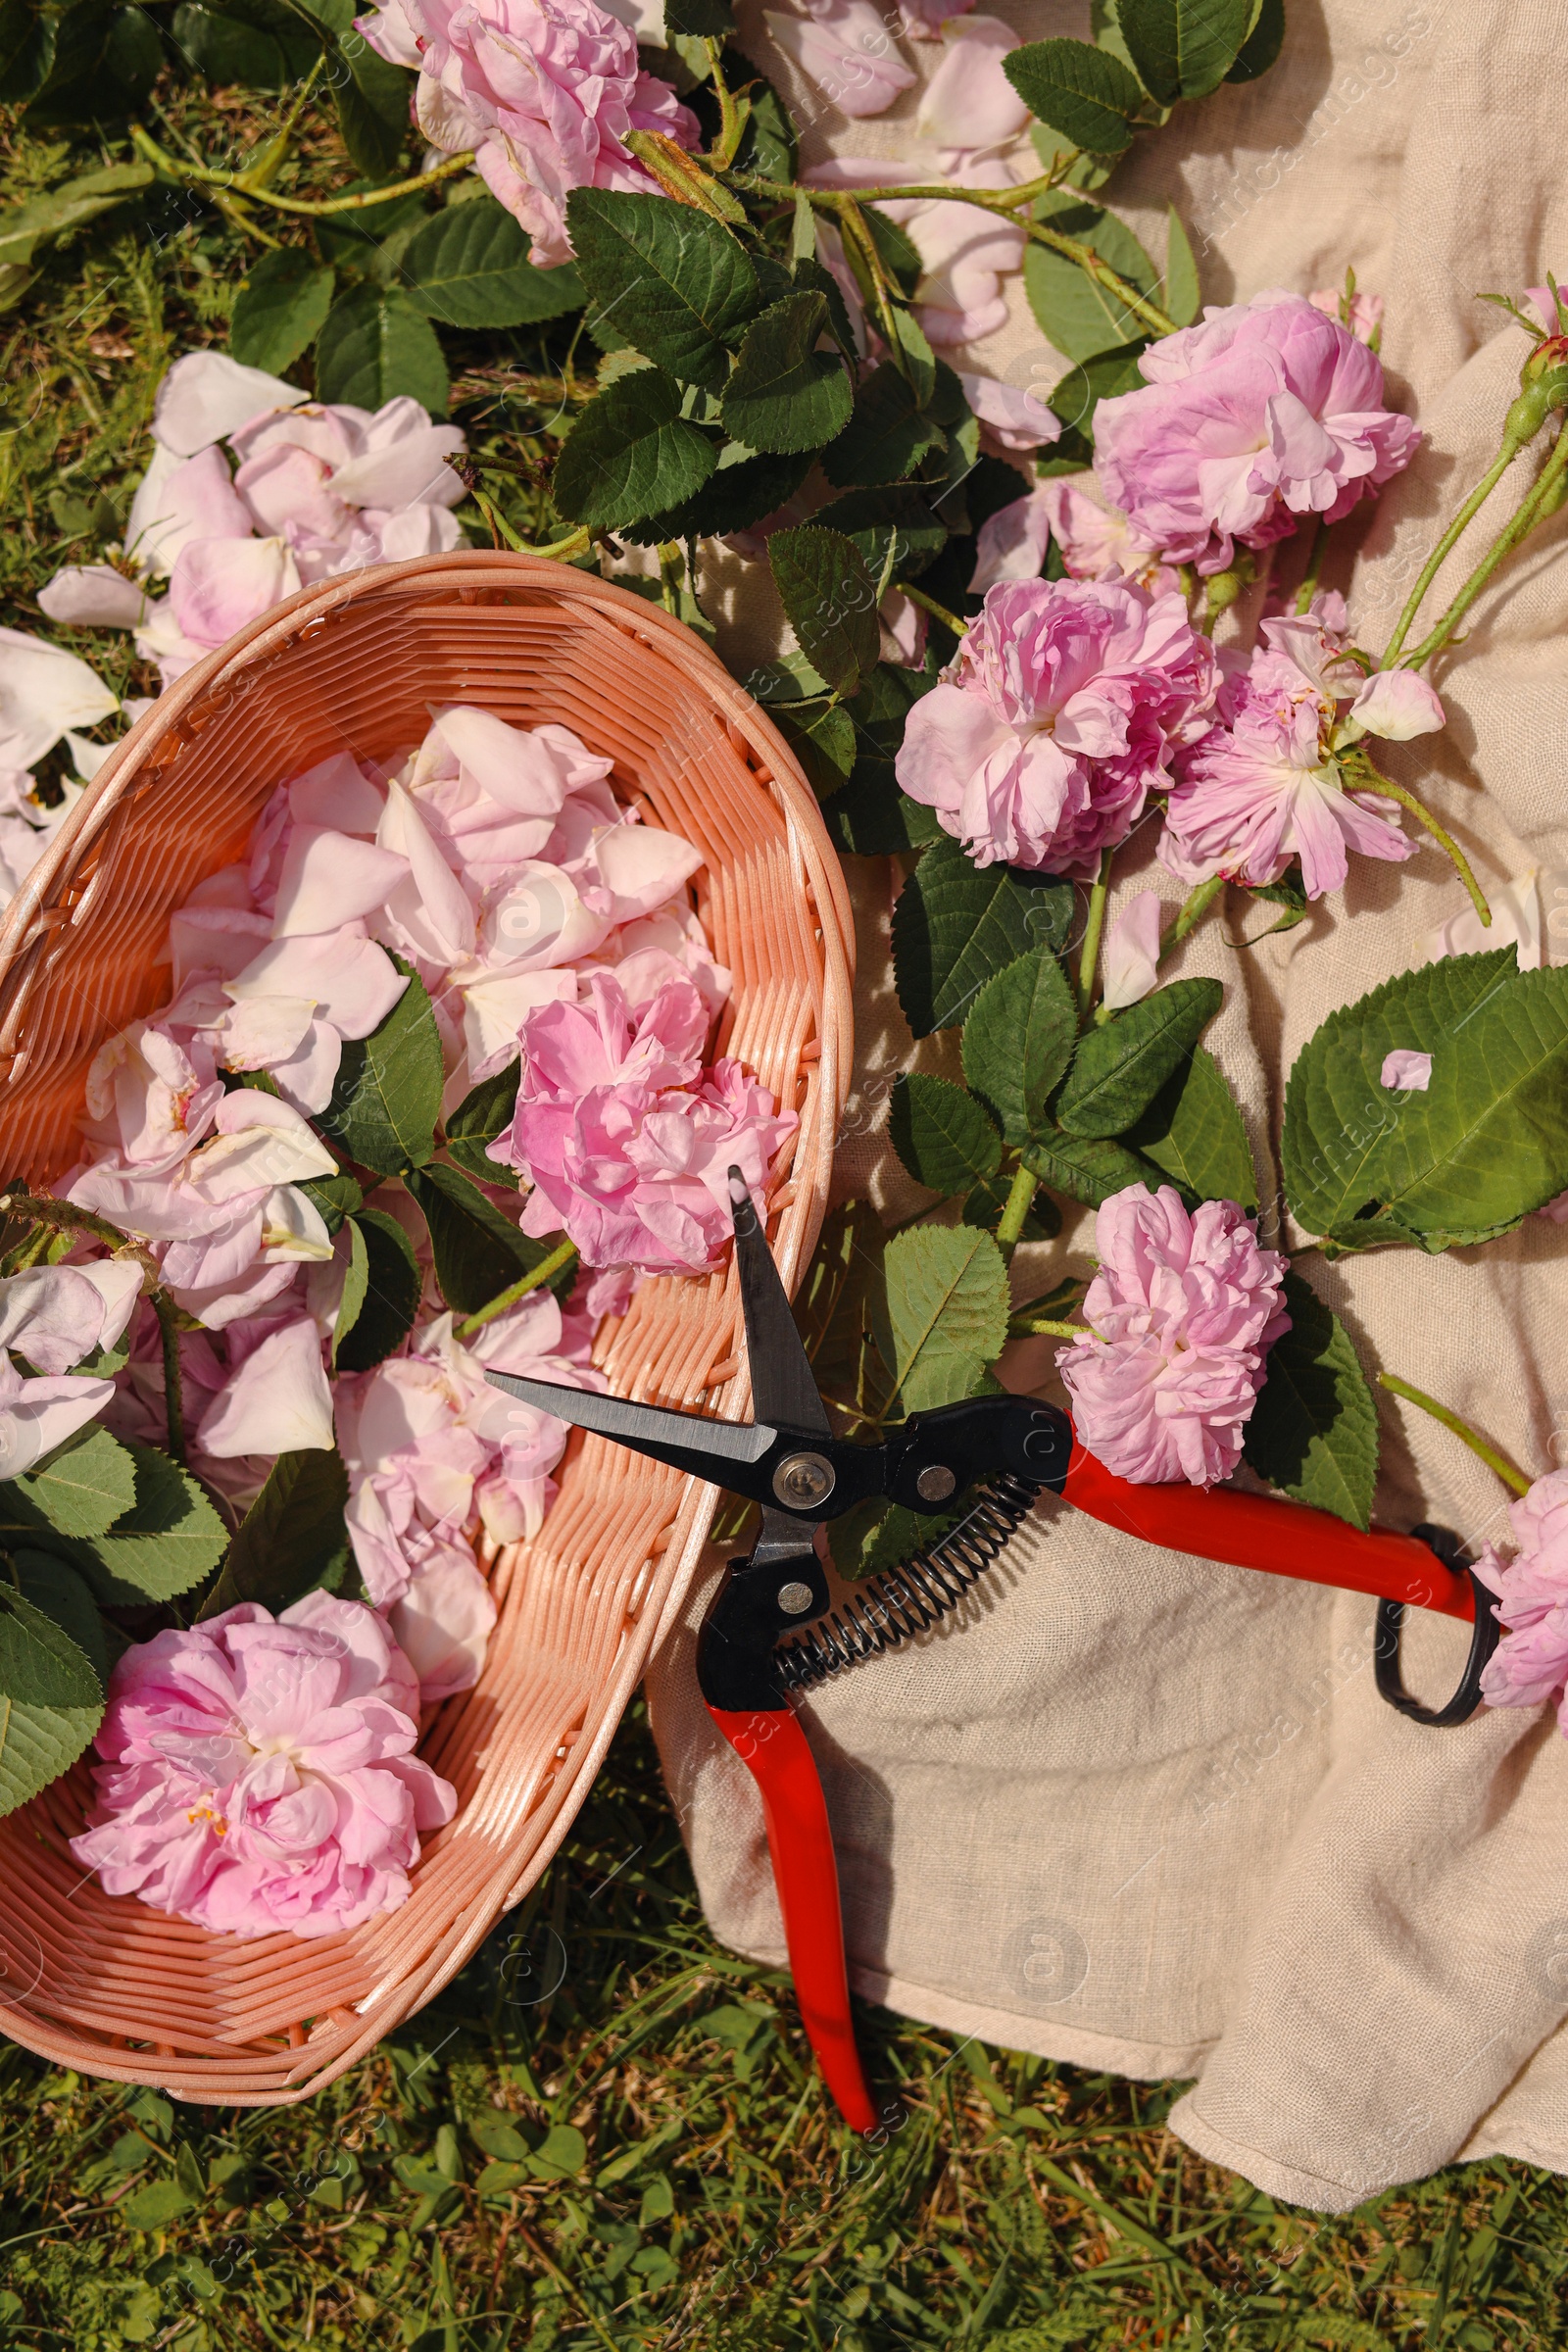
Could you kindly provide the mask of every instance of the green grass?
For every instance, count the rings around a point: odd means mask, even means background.
[[[726,1955],[707,1933],[639,1706],[552,1872],[455,1986],[333,2091],[291,2112],[192,2109],[48,2068],[0,2044],[0,2343],[30,2348],[329,2346],[502,2352],[502,2347],[876,2352],[984,2346],[993,2352],[1119,2345],[1513,2348],[1562,2340],[1568,2183],[1502,2161],[1455,2169],[1333,2222],[1282,2207],[1189,2154],[1163,2128],[1180,2085],[1141,2086],[1004,2052],[872,2013],[860,2020],[883,2081],[902,2091],[907,2120],[877,2148],[839,2129],[811,2075],[788,1982]],[[247,252],[219,215],[202,209],[158,241],[99,223],[54,249],[22,307],[0,317],[7,408],[0,419],[0,624],[39,630],[36,592],[62,561],[92,561],[117,534],[146,454],[143,433],[160,372],[179,351],[220,339]],[[124,149],[18,136],[0,114],[0,201],[63,180]],[[454,355],[469,429],[499,430],[484,368],[538,363],[526,337],[467,338]],[[172,93],[168,109],[206,154],[261,136],[266,109]],[[149,691],[124,636],[90,633],[74,641],[121,691]],[[326,135],[308,143],[301,186],[327,170]]]
[[[1179,2085],[1142,2086],[978,2045],[870,2011],[860,2021],[881,2081],[902,2094],[907,2120],[877,2148],[837,2127],[813,2078],[787,1981],[724,1954],[706,1932],[639,1704],[554,1869],[452,1988],[345,2081],[295,2111],[210,2111],[55,2072],[14,2048],[0,2058],[0,2343],[33,2347],[326,2345],[501,2352],[501,2347],[820,2348],[866,2352],[971,2346],[1010,2352],[1101,2345],[1524,2347],[1561,2340],[1563,2183],[1510,2163],[1466,2166],[1332,2222],[1282,2207],[1189,2154],[1163,2128]]]

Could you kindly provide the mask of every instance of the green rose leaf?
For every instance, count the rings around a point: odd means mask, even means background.
[[[721,415],[726,432],[753,450],[785,454],[820,450],[848,423],[854,402],[850,379],[838,353],[815,348],[828,327],[828,305],[822,293],[809,290],[788,296],[762,313],[748,329],[722,398]]]
[[[0,103],[9,104],[26,100],[38,92],[49,78],[55,56],[56,19],[43,15],[31,0],[4,0],[0,8]]]
[[[1568,1187],[1568,968],[1519,973],[1512,948],[1451,958],[1399,975],[1326,1020],[1297,1057],[1287,1091],[1282,1152],[1287,1197],[1299,1223],[1342,1249],[1411,1239],[1430,1251],[1494,1238]],[[1393,1092],[1380,1083],[1384,1059],[1396,1047],[1429,1053],[1434,1066],[1428,1091]]]
[[[1196,260],[1185,228],[1173,205],[1168,207],[1168,235],[1166,271],[1162,305],[1179,328],[1192,323],[1198,317],[1201,300],[1200,278]]]
[[[364,1205],[364,1194],[358,1180],[345,1171],[331,1176],[300,1180],[297,1186],[314,1203],[322,1217],[329,1235],[335,1236],[347,1216],[354,1214]]]
[[[289,0],[294,13],[316,23],[328,53],[328,79],[335,95],[341,134],[357,170],[372,175],[387,173],[397,163],[409,134],[411,84],[407,71],[382,58],[355,27],[355,0]]]
[[[912,1033],[918,1038],[962,1021],[980,989],[996,974],[1037,947],[1059,952],[1070,929],[1074,903],[1073,885],[1056,877],[1000,866],[976,867],[957,843],[944,836],[936,841],[903,888],[894,910],[892,935],[895,975],[900,1002]]]
[[[81,3],[56,15],[53,53],[47,75],[28,109],[29,130],[45,125],[82,125],[121,121],[141,108],[166,61],[156,23],[139,5],[107,10]]]
[[[829,687],[841,695],[852,695],[878,662],[880,645],[876,586],[857,546],[842,534],[813,525],[774,532],[768,542],[768,558],[783,606],[803,650]]]
[[[1103,1139],[1084,1139],[1059,1130],[1027,1146],[1022,1155],[1024,1164],[1045,1183],[1065,1196],[1095,1207],[1133,1183],[1143,1183],[1150,1192],[1156,1192],[1165,1178],[1161,1170],[1119,1142]]]
[[[1048,406],[1067,429],[1064,433],[1092,437],[1093,419],[1100,401],[1142,387],[1145,380],[1139,362],[1148,342],[1138,341],[1107,350],[1072,368],[1057,383],[1049,397]],[[1055,448],[1046,453],[1048,459],[1055,454]]]
[[[1120,0],[1117,21],[1134,68],[1152,96],[1163,107],[1208,95],[1226,77],[1248,38],[1256,0]]]
[[[1275,64],[1282,50],[1286,29],[1284,0],[1261,0],[1254,25],[1225,78],[1229,82],[1240,83],[1256,78]]]
[[[1223,1001],[1223,990],[1217,979],[1196,978],[1172,983],[1084,1035],[1058,1107],[1059,1123],[1068,1132],[1086,1138],[1110,1138],[1124,1133],[1140,1116],[1182,1064]]]
[[[243,13],[187,0],[174,13],[171,30],[179,53],[214,86],[241,85],[260,90],[278,90],[304,76],[319,54],[319,31],[305,19],[274,0],[248,0]]]
[[[662,370],[640,368],[611,383],[584,411],[561,452],[554,478],[554,499],[563,515],[591,527],[612,529],[628,525],[692,497],[714,470],[717,453],[713,438],[681,414],[685,396],[680,385]]]
[[[841,853],[861,856],[884,856],[921,848],[943,838],[934,810],[904,796],[893,777],[891,758],[864,759],[864,732],[853,781],[824,805],[823,819],[830,838]]]
[[[968,1085],[993,1110],[1008,1143],[1021,1148],[1051,1124],[1047,1103],[1072,1059],[1078,1025],[1073,999],[1056,957],[1048,949],[1037,949],[1007,966],[987,983],[975,1000],[962,1032],[962,1062]]]
[[[7,1585],[0,1585],[0,1815],[10,1813],[56,1780],[87,1746],[103,1715],[104,1693],[91,1661],[52,1618]]]
[[[197,1481],[158,1449],[132,1442],[127,1446],[136,1466],[135,1506],[103,1535],[72,1541],[71,1554],[101,1601],[111,1605],[131,1605],[172,1598],[201,1581],[216,1566],[227,1544],[227,1529]]]
[[[457,1168],[435,1163],[407,1175],[406,1185],[425,1216],[430,1234],[436,1278],[448,1305],[461,1315],[475,1313],[513,1284],[547,1254],[542,1246],[524,1237],[469,1177]]]
[[[1119,154],[1132,140],[1132,121],[1144,104],[1144,93],[1129,68],[1109,52],[1064,37],[1023,44],[1003,59],[1004,73],[1031,112],[1080,148],[1104,157]]]
[[[1196,1045],[1127,1134],[1127,1142],[1172,1179],[1191,1201],[1212,1199],[1233,1200],[1250,1211],[1258,1205],[1255,1170],[1241,1111],[1219,1065],[1205,1048]]]
[[[298,248],[263,253],[252,265],[235,305],[230,327],[230,355],[243,365],[280,375],[314,343],[329,313],[335,279],[332,268],[319,265]]]
[[[906,1410],[911,1413],[961,1400],[979,1392],[992,1362],[1005,1344],[1008,1301],[1006,1267],[993,1237],[970,1227],[921,1226],[898,1235],[886,1247],[881,1294],[872,1310],[878,1348],[895,1380]]]
[[[728,442],[720,451],[716,467],[695,495],[681,504],[625,528],[624,535],[637,545],[656,545],[664,541],[718,536],[747,528],[781,508],[804,483],[812,462],[809,452],[787,456],[746,453],[742,444]]]
[[[921,1073],[906,1073],[896,1079],[890,1102],[889,1134],[902,1164],[916,1181],[945,1196],[964,1192],[997,1173],[1001,1163],[1001,1139],[986,1108],[973,1095],[944,1079]]]
[[[516,1059],[474,1086],[444,1124],[448,1155],[468,1175],[490,1185],[517,1187],[517,1174],[504,1162],[490,1157],[487,1149],[513,1121],[521,1065]]]
[[[1243,1455],[1251,1469],[1295,1498],[1329,1511],[1365,1531],[1369,1526],[1378,1464],[1379,1431],[1375,1402],[1348,1334],[1336,1316],[1299,1276],[1286,1272],[1283,1295],[1293,1327],[1273,1344],[1267,1358],[1266,1378],[1245,1431]]]
[[[257,1602],[276,1614],[323,1583],[347,1560],[349,1540],[345,1516],[349,1488],[347,1469],[336,1448],[309,1448],[281,1453],[229,1545],[220,1577],[198,1613],[198,1623],[241,1602]]]
[[[402,251],[398,273],[412,303],[430,318],[457,328],[478,329],[539,323],[580,308],[586,296],[578,271],[569,265],[546,271],[530,263],[528,235],[507,210],[488,194],[452,205],[421,222]]]
[[[965,1514],[959,1509],[932,1514],[871,1498],[828,1524],[829,1544],[834,1567],[847,1581],[857,1581],[902,1565],[915,1551],[946,1536]]]
[[[769,712],[801,761],[817,799],[827,801],[842,789],[853,770],[858,750],[855,722],[843,705],[821,700],[803,700],[793,703],[774,703]]]
[[[722,222],[666,197],[578,186],[567,199],[567,219],[578,269],[596,312],[636,349],[673,376],[715,392],[723,390],[730,368],[729,345],[758,311],[761,299],[756,271],[741,242]]]
[[[30,1551],[19,1546],[12,1554],[22,1592],[29,1603],[51,1618],[91,1662],[103,1691],[107,1691],[111,1671],[111,1658],[105,1623],[90,1590],[78,1570],[60,1557],[41,1551]]]
[[[339,1372],[363,1372],[373,1368],[396,1348],[414,1324],[422,1292],[422,1276],[412,1241],[400,1223],[384,1211],[366,1207],[351,1218],[351,1254],[334,1339],[334,1365]]]
[[[917,576],[941,554],[949,532],[918,490],[903,484],[850,491],[816,513],[812,520],[851,539],[859,550],[874,580],[887,575],[902,581]],[[1017,472],[1008,469],[1016,495]]]
[[[436,418],[446,415],[450,387],[445,361],[429,320],[401,288],[362,282],[341,295],[328,313],[318,339],[316,367],[318,398],[325,403],[344,403],[374,411],[399,394],[413,397]]]
[[[890,361],[878,367],[855,394],[853,416],[821,460],[828,479],[837,487],[888,485],[905,480],[944,439],[943,429],[927,407],[920,403],[914,387]]]
[[[377,1029],[366,1041],[346,1041],[332,1097],[315,1123],[355,1161],[384,1176],[425,1163],[432,1155],[444,1081],[440,1041],[428,996],[417,976],[410,976],[403,995]]]
[[[59,1451],[43,1466],[14,1483],[47,1523],[66,1536],[90,1537],[105,1534],[122,1514],[132,1509],[136,1498],[136,1466],[132,1455],[102,1427],[93,1426]]]
[[[1066,256],[1032,241],[1026,248],[1024,266],[1025,286],[1035,318],[1055,350],[1080,363],[1139,338],[1144,330],[1136,315]],[[1092,248],[1113,270],[1145,296],[1155,295],[1159,275],[1138,239],[1116,217],[1068,189],[1055,189],[1038,200],[1034,209],[1038,221]]]
[[[353,277],[368,277],[385,286],[398,278],[403,254],[416,230],[428,218],[423,198],[418,193],[377,200],[373,205],[317,218],[313,222],[313,235],[322,261]],[[371,194],[393,183],[387,176],[360,177],[348,183],[341,194]]]

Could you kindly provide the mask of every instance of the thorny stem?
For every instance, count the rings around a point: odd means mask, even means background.
[[[1088,1326],[1030,1316],[1025,1313],[1013,1316],[1008,1323],[1008,1335],[1017,1337],[1038,1336],[1056,1337],[1072,1340],[1088,1335]]]
[[[1388,796],[1409,810],[1448,856],[1467,891],[1483,928],[1490,928],[1492,920],[1490,908],[1463,851],[1417,797],[1383,773],[1359,746],[1344,756],[1344,765],[1359,778],[1363,788]]]
[[[1176,331],[1176,322],[1101,259],[1092,247],[1029,219],[1015,222],[1029,237],[1071,260],[1158,337]],[[1004,191],[972,189],[949,183],[902,185],[857,189],[849,200],[857,205],[900,200],[959,201],[1010,218],[1059,184],[1059,170]],[[781,201],[793,201],[797,187],[753,173],[733,172],[727,175],[735,186],[749,193]],[[846,199],[843,191],[808,187],[804,192],[812,204],[825,211],[841,213]]]
[[[93,1212],[62,1200],[35,1197],[24,1191],[14,1190],[0,1197],[0,1212],[59,1230],[82,1232],[108,1245],[116,1254],[133,1256],[143,1267],[144,1274],[157,1281],[158,1264],[148,1250]]]
[[[1007,1250],[1018,1243],[1040,1180],[1026,1167],[1021,1164],[1012,1177],[1010,1188],[997,1228],[995,1237],[1000,1247]]]
[[[572,1260],[576,1253],[575,1245],[564,1239],[536,1265],[506,1290],[456,1326],[455,1335],[459,1340],[466,1341],[531,1292],[549,1282]]]
[[[742,107],[729,87],[722,71],[723,40],[707,38],[704,42],[710,64],[712,85],[718,100],[720,115],[719,135],[708,159],[714,169],[726,169],[733,161],[742,139],[750,109]]]
[[[275,135],[261,152],[255,162],[236,184],[249,189],[262,190],[269,185],[286,159],[295,129],[327,61],[324,48],[302,82],[294,105]]]
[[[1092,999],[1103,926],[1113,852],[1107,848],[1102,854],[1099,875],[1091,888],[1077,980],[1077,1002],[1080,1022],[1087,1016]]]
[[[248,199],[297,216],[319,217],[369,208],[435,185],[471,167],[476,151],[466,151],[449,158],[428,172],[380,188],[319,200],[288,198],[249,183],[234,172],[212,172],[174,158],[156,142],[140,123],[129,125],[132,144],[149,161],[174,179],[225,191],[237,191]]]
[[[1427,592],[1442,564],[1518,452],[1520,444],[1505,441],[1496,458],[1468,496],[1433,549],[1411,592],[1379,666],[1386,669],[1395,665]]]
[[[491,532],[493,543],[499,547],[504,543],[514,552],[531,552],[488,496],[475,484],[469,492]]]
[[[1447,1428],[1488,1464],[1514,1493],[1522,1496],[1528,1493],[1531,1483],[1508,1458],[1492,1446],[1456,1414],[1423,1392],[1396,1376],[1380,1371],[1375,1375],[1379,1386],[1414,1404]]]
[[[1486,556],[1471,574],[1430,635],[1403,661],[1403,666],[1418,670],[1450,641],[1458,625],[1500,564],[1527,536],[1543,514],[1554,511],[1568,465],[1568,426],[1563,427],[1534,486]]]
[[[857,199],[847,195],[837,208],[841,232],[848,250],[855,252],[870,284],[879,328],[895,365],[907,376],[909,369],[908,358],[898,335],[891,289],[880,255]]]

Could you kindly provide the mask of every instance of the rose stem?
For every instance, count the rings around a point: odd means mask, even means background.
[[[995,1235],[998,1245],[1004,1250],[1010,1250],[1019,1240],[1040,1180],[1021,1163],[1012,1178],[1008,1194]]]
[[[1099,875],[1091,888],[1077,981],[1077,1001],[1080,1023],[1086,1018],[1092,999],[1105,912],[1109,879],[1113,852],[1108,848],[1102,852]]]
[[[461,1340],[466,1340],[532,1291],[547,1283],[572,1260],[576,1253],[575,1245],[564,1239],[553,1250],[514,1284],[455,1327],[455,1336]]]
[[[1457,844],[1417,797],[1379,770],[1369,757],[1358,748],[1344,763],[1367,778],[1363,788],[1391,797],[1412,813],[1448,856],[1465,886],[1483,927],[1491,927],[1492,918],[1489,905],[1462,851]]]
[[[1414,1404],[1452,1432],[1475,1453],[1518,1495],[1526,1495],[1532,1483],[1510,1460],[1491,1446],[1453,1412],[1423,1392],[1396,1376],[1380,1371],[1376,1375],[1378,1386]]]

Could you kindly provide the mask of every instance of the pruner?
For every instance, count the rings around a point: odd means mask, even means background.
[[[914,1414],[875,1445],[836,1438],[745,1181],[731,1168],[729,1186],[755,1420],[743,1425],[492,1371],[486,1377],[508,1395],[760,1505],[760,1524],[750,1555],[730,1562],[698,1637],[697,1677],[709,1713],[757,1780],[802,2018],[833,2096],[853,2129],[869,2132],[877,2120],[853,2034],[835,1856],[821,1781],[792,1699],[840,1671],[911,1641],[956,1606],[1045,1492],[1128,1535],[1176,1551],[1377,1595],[1376,1678],[1382,1696],[1419,1723],[1447,1726],[1467,1720],[1480,1702],[1480,1673],[1499,1635],[1485,1594],[1451,1537],[1435,1527],[1362,1532],[1314,1507],[1238,1490],[1130,1484],[1111,1474],[1077,1442],[1068,1415],[1051,1404],[1002,1394]],[[834,1606],[816,1543],[821,1526],[872,1497],[950,1520],[956,1500],[964,1507],[956,1525]],[[1474,1623],[1464,1679],[1445,1707],[1428,1708],[1404,1691],[1397,1659],[1403,1609],[1412,1604]]]

